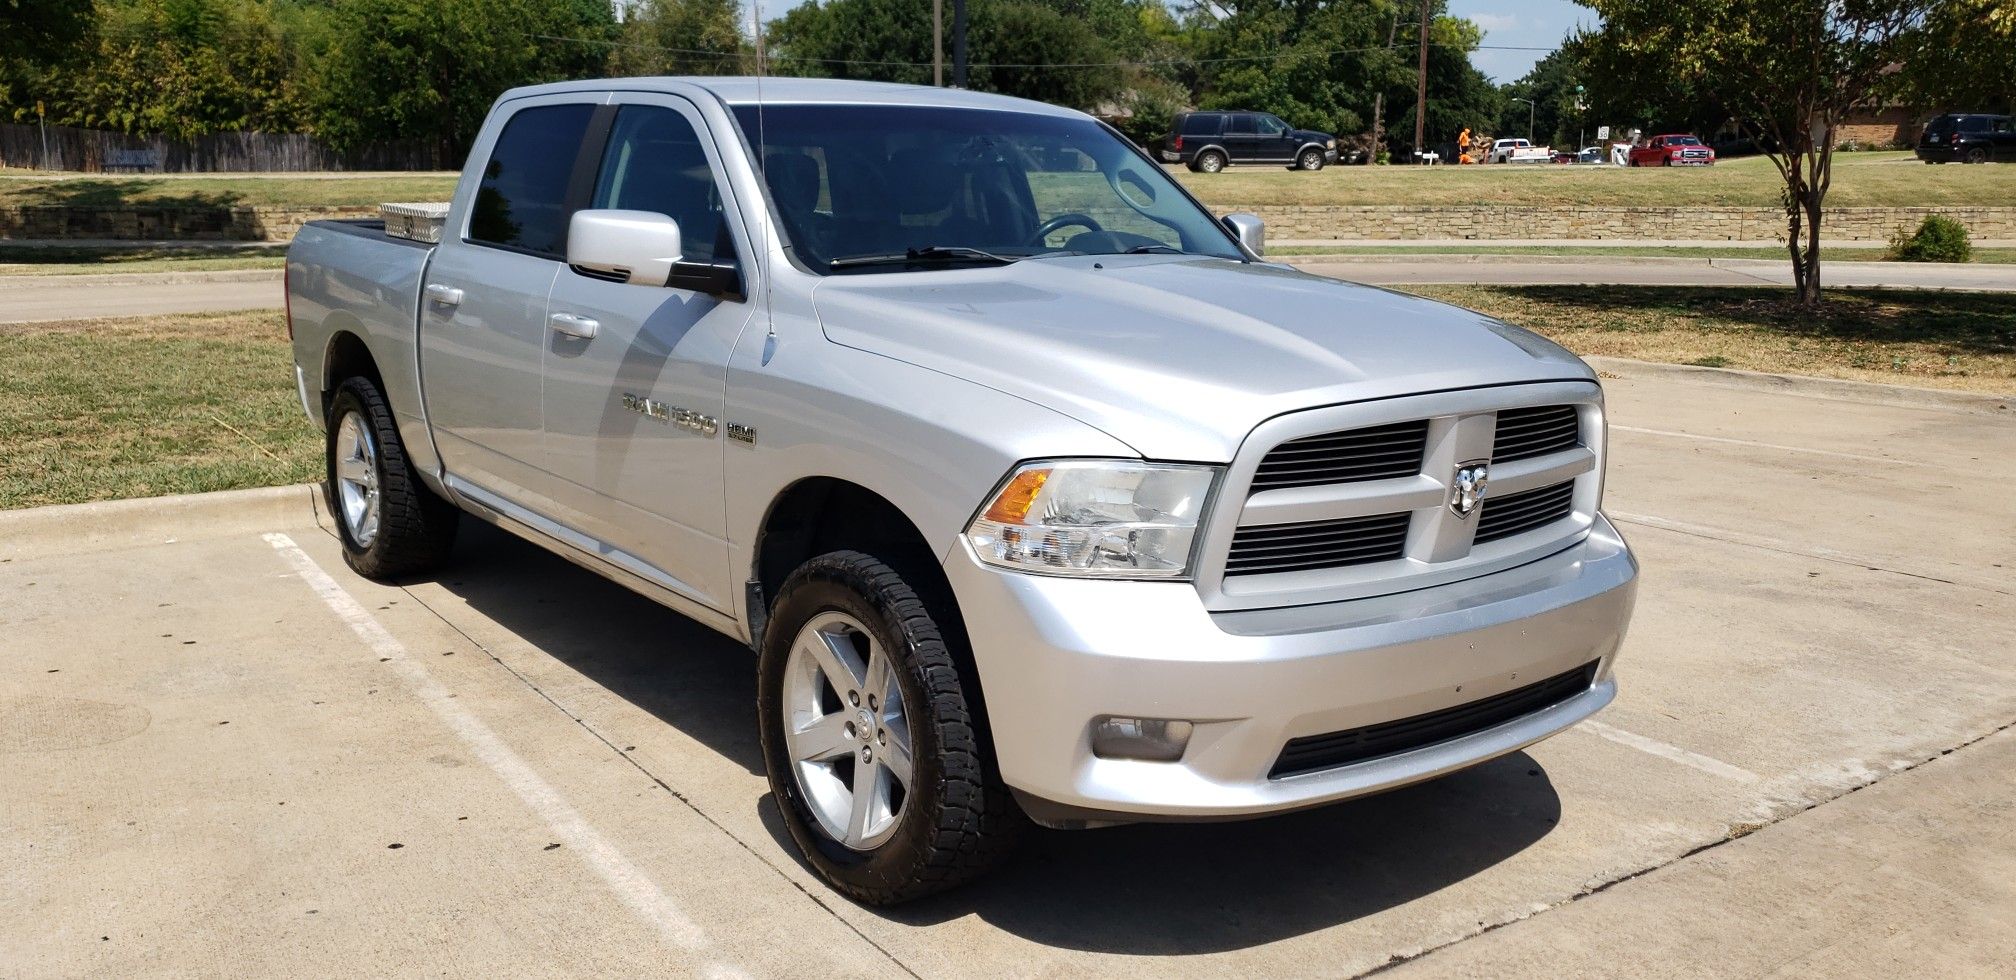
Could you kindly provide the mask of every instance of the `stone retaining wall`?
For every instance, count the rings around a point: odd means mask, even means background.
[[[1784,231],[1784,216],[1775,208],[1721,207],[1641,207],[1629,208],[1467,206],[1214,206],[1215,212],[1252,211],[1266,220],[1269,240],[1382,239],[1551,239],[1772,240]],[[288,241],[305,222],[327,218],[377,217],[376,206],[324,207],[90,207],[0,206],[0,238]],[[1900,227],[1915,228],[1926,215],[1935,213],[1957,218],[1976,239],[2016,240],[2016,207],[1915,207],[1911,208],[1829,208],[1823,231],[1829,240],[1886,240]]]
[[[1269,240],[1376,239],[1545,239],[1772,240],[1785,233],[1785,216],[1776,208],[1726,207],[1671,207],[1347,206],[1266,206],[1247,209],[1213,205],[1216,211],[1250,210],[1264,218]],[[1886,241],[1900,228],[1914,228],[1929,214],[1943,214],[1961,221],[1975,239],[2016,240],[2016,207],[1909,207],[1905,208],[1828,208],[1823,228],[1825,239]]]

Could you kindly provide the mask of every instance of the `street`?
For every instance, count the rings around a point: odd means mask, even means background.
[[[1605,504],[1644,562],[1639,610],[1620,662],[1618,704],[1564,735],[1470,771],[1386,795],[1257,822],[1034,833],[1007,869],[974,887],[892,911],[856,907],[823,887],[797,861],[767,794],[756,741],[753,659],[746,649],[570,564],[471,521],[449,571],[395,588],[351,575],[301,490],[251,492],[242,505],[126,503],[1,515],[0,785],[8,786],[0,934],[29,939],[0,949],[2,975],[283,975],[1350,976],[1395,966],[1417,976],[1762,974],[1988,976],[2016,973],[2016,607],[2016,547],[2005,486],[2016,477],[2010,414],[1983,401],[1889,405],[1843,386],[1762,391],[1618,367],[1607,381],[1613,449]]]

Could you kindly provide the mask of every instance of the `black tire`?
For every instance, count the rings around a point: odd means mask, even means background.
[[[353,377],[340,383],[330,404],[326,425],[324,494],[342,544],[345,562],[358,573],[372,579],[389,579],[424,571],[443,563],[452,549],[460,514],[458,510],[427,487],[411,469],[391,411],[378,387],[369,378]],[[346,516],[338,480],[338,434],[347,415],[355,414],[371,436],[379,518],[369,540],[362,542]]]
[[[1984,164],[1990,161],[1990,151],[1985,147],[1976,146],[1968,149],[1965,154],[1964,162],[1971,164]]]
[[[1222,152],[1214,150],[1206,150],[1197,155],[1194,166],[1199,172],[1210,173],[1222,172],[1227,164],[1227,159]]]
[[[1314,149],[1307,149],[1298,156],[1298,168],[1307,171],[1320,171],[1324,165],[1322,151]]]
[[[813,558],[793,572],[779,591],[760,651],[758,703],[763,751],[772,791],[791,836],[814,871],[839,892],[867,905],[894,905],[955,887],[985,873],[1005,858],[1028,824],[997,775],[973,691],[932,607],[889,564],[861,552],[839,551]],[[905,703],[913,761],[911,781],[890,835],[870,850],[851,849],[826,832],[802,796],[787,746],[785,677],[792,646],[815,617],[838,611],[865,626],[887,654]]]

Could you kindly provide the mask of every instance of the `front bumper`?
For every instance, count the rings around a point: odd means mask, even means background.
[[[1599,515],[1586,539],[1548,558],[1479,578],[1396,595],[1318,605],[1212,614],[1189,583],[1107,582],[1012,573],[984,565],[962,543],[945,564],[973,647],[1002,776],[1037,819],[1057,825],[1126,820],[1204,820],[1259,815],[1311,806],[1414,783],[1497,757],[1561,731],[1602,708],[1616,696],[1611,664],[1627,627],[1635,596],[1637,564],[1613,526]],[[1439,743],[1319,772],[1271,779],[1269,773],[1288,740],[1425,714],[1501,694],[1599,660],[1591,688],[1522,717]],[[1196,724],[1185,755],[1177,763],[1097,758],[1091,751],[1091,725],[1106,715],[1189,720]]]

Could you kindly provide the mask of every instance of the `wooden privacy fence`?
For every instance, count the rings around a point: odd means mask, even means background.
[[[357,170],[439,170],[448,167],[438,146],[427,140],[388,141],[341,154],[309,135],[237,132],[214,134],[184,141],[62,126],[46,126],[46,152],[44,131],[33,124],[0,124],[0,166],[80,172],[299,172]]]

